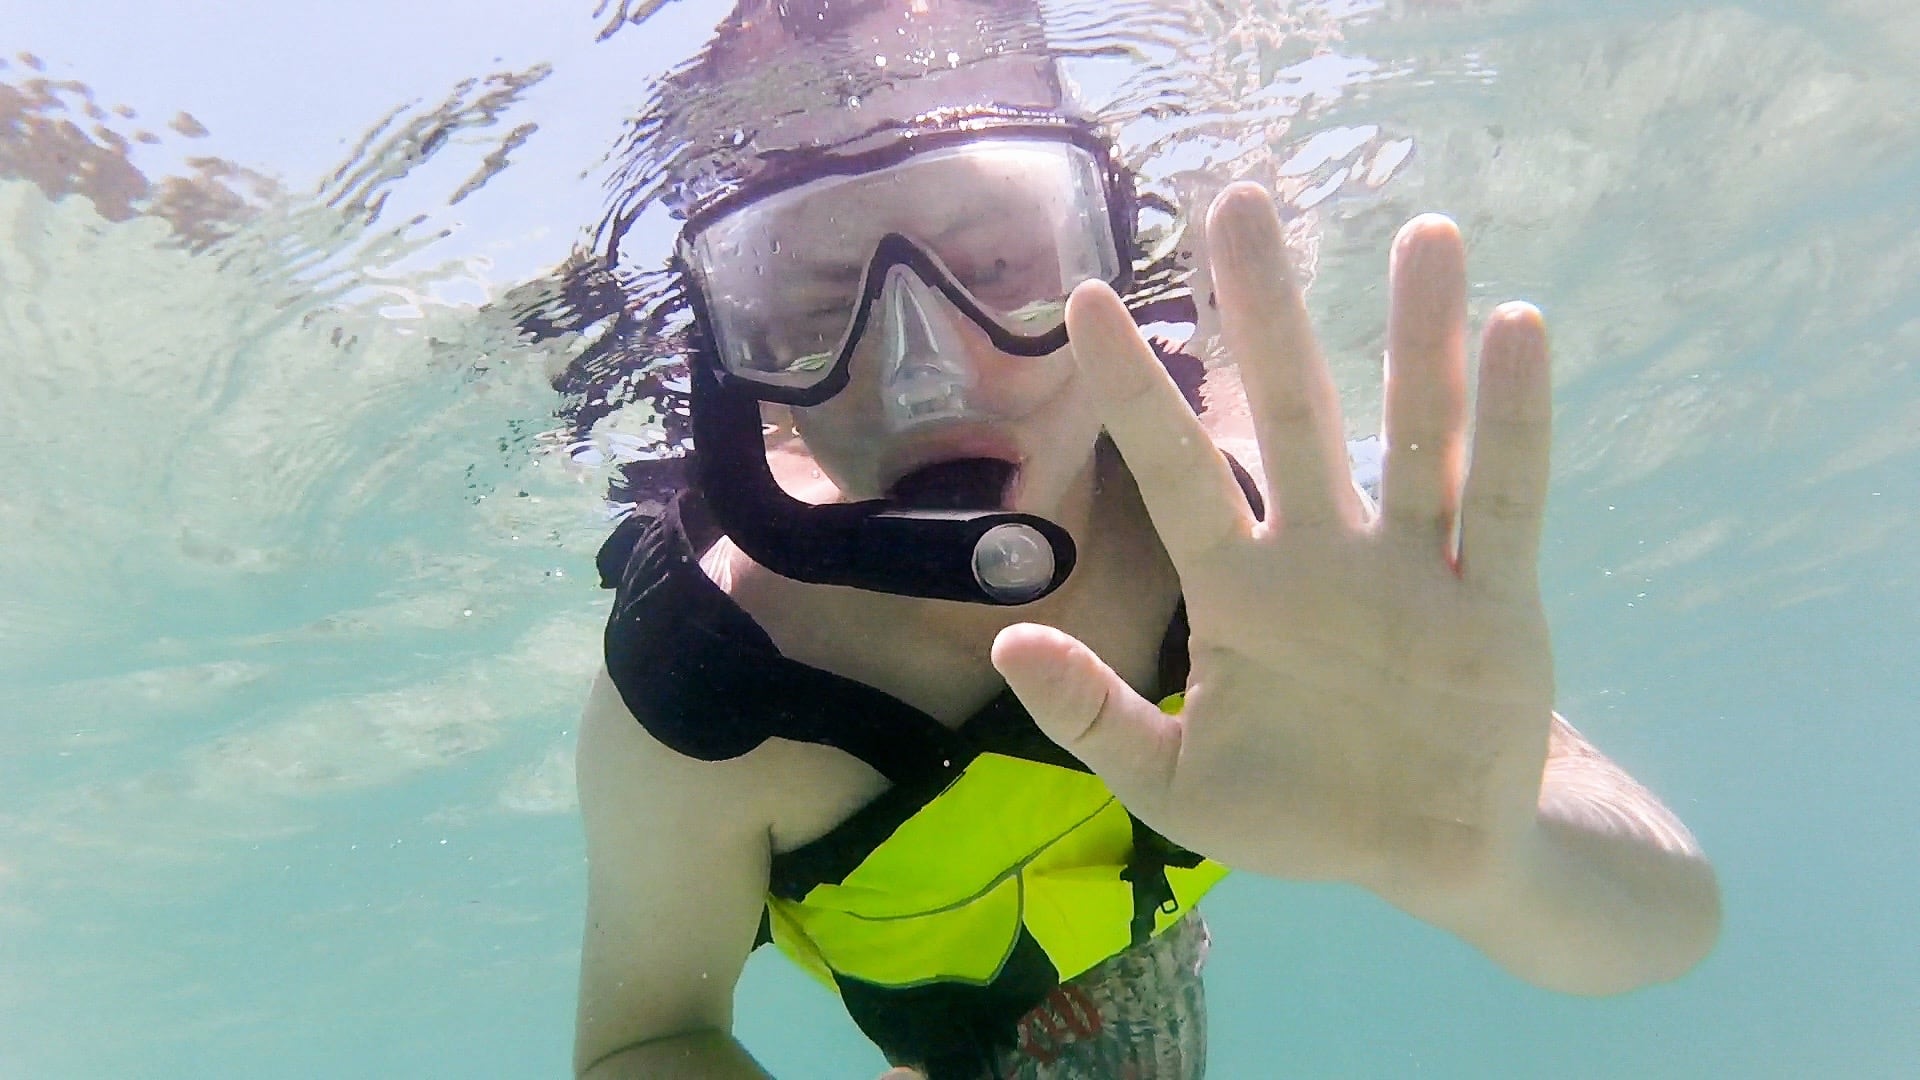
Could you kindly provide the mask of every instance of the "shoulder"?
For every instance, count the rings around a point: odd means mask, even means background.
[[[594,682],[582,719],[576,771],[582,813],[591,839],[596,833],[610,840],[601,853],[636,847],[635,828],[677,834],[688,840],[750,834],[765,839],[774,850],[786,850],[821,834],[887,786],[880,775],[854,757],[829,747],[770,738],[740,756],[711,761],[688,756],[659,741],[632,713],[603,669]]]
[[[769,756],[756,751],[726,760],[706,761],[684,755],[661,742],[633,714],[603,667],[594,681],[581,720],[576,768],[581,805],[591,830],[594,818],[602,816],[632,820],[631,813],[647,808],[649,820],[698,813],[720,829],[764,830],[770,818],[764,790]]]

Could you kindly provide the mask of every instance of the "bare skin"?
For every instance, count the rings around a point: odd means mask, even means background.
[[[1372,515],[1348,480],[1336,394],[1285,257],[1272,200],[1253,185],[1237,185],[1217,200],[1211,216],[1223,332],[1241,372],[1276,514],[1255,522],[1226,469],[1109,289],[1084,285],[1069,304],[1069,327],[1107,429],[1129,461],[1183,584],[1193,628],[1187,709],[1172,719],[1107,674],[1095,651],[1055,628],[1027,624],[1001,634],[992,657],[1044,730],[1087,762],[1134,812],[1169,837],[1231,865],[1277,876],[1352,882],[1462,937],[1520,976],[1567,992],[1612,993],[1681,974],[1704,956],[1718,932],[1718,891],[1711,869],[1683,825],[1553,714],[1552,656],[1537,586],[1538,543],[1547,491],[1551,406],[1546,339],[1540,313],[1521,303],[1499,308],[1485,329],[1471,473],[1466,468],[1465,252],[1456,228],[1442,217],[1416,218],[1395,241],[1385,419],[1386,460],[1381,513]]]
[[[1108,289],[1083,286],[1069,308],[1074,370],[1010,400],[995,434],[1023,464],[1018,506],[1052,517],[1090,541],[1067,587],[1019,613],[804,585],[771,575],[725,544],[702,564],[792,657],[870,683],[955,724],[1009,683],[1049,734],[1092,766],[1132,810],[1173,839],[1244,870],[1357,884],[1474,944],[1519,977],[1566,992],[1610,993],[1681,975],[1711,948],[1720,914],[1713,872],[1680,822],[1553,714],[1552,660],[1535,582],[1550,410],[1544,329],[1531,307],[1502,307],[1486,330],[1472,473],[1466,474],[1464,255],[1452,223],[1430,216],[1409,224],[1394,245],[1385,503],[1375,519],[1347,481],[1337,405],[1281,247],[1270,197],[1242,184],[1215,203],[1210,230],[1222,252],[1213,270],[1228,345],[1240,366],[1275,514],[1257,523],[1201,428]],[[582,722],[579,778],[591,873],[575,1066],[589,1076],[766,1076],[730,1037],[732,992],[753,940],[771,855],[819,836],[885,787],[869,768],[833,750],[772,740],[742,759],[710,765],[681,758],[652,741],[602,676]],[[864,430],[857,393],[797,418],[824,476],[846,498],[875,494],[899,463],[933,447],[902,447]],[[1141,696],[1169,613],[1183,592],[1190,610],[1194,670],[1185,712],[1169,720]],[[1095,451],[1103,426],[1128,464]]]

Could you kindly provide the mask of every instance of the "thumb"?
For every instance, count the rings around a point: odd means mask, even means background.
[[[880,1076],[879,1080],[925,1080],[924,1074],[911,1068],[902,1066],[895,1066]]]
[[[1091,768],[1125,804],[1137,814],[1152,817],[1170,786],[1184,731],[1180,721],[1139,695],[1086,645],[1055,628],[1034,624],[1017,624],[999,632],[992,647],[991,660],[1046,735]]]

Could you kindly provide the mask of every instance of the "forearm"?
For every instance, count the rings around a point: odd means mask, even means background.
[[[1583,994],[1615,993],[1679,977],[1705,957],[1718,935],[1721,907],[1715,873],[1692,836],[1668,809],[1555,716],[1554,747],[1544,774],[1535,822],[1469,887],[1444,893],[1389,898],[1413,914],[1459,935],[1516,975],[1544,988]]]
[[[578,1075],[581,1080],[770,1080],[770,1075],[758,1066],[740,1043],[727,1033],[709,1030],[656,1039],[620,1050],[593,1063]]]

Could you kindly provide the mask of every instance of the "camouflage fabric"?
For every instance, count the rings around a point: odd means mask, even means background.
[[[1149,943],[1115,956],[1058,988],[1019,1022],[1017,1048],[1002,1055],[997,1066],[997,1080],[1198,1080],[1204,1073],[1206,1050],[1206,1014],[1202,973],[1209,947],[1209,933],[1197,910]]]

